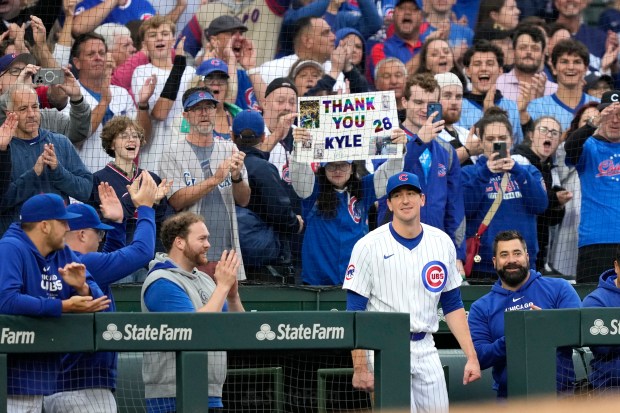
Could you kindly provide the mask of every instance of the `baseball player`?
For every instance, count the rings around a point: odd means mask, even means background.
[[[449,405],[446,384],[440,360],[432,335],[438,328],[437,304],[441,303],[447,324],[459,343],[467,358],[464,370],[463,385],[481,378],[480,368],[467,323],[459,288],[461,280],[456,264],[456,251],[450,237],[440,230],[420,222],[420,209],[426,201],[416,174],[402,172],[389,178],[387,185],[387,204],[393,215],[393,221],[376,229],[358,241],[353,250],[343,286],[347,291],[347,311],[405,312],[410,314],[411,386],[411,412],[447,412]],[[354,368],[353,387],[372,392],[374,386],[372,359],[368,358],[365,350],[352,350]]]

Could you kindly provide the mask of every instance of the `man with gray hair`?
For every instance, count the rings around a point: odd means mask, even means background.
[[[18,220],[20,207],[29,197],[42,193],[53,193],[61,195],[67,204],[70,197],[85,202],[89,199],[92,189],[93,175],[88,171],[68,138],[62,135],[40,128],[41,118],[37,94],[31,85],[18,84],[11,87],[8,92],[7,120],[13,129],[11,133],[13,137],[9,147],[12,165],[10,186],[0,201],[0,233],[4,232],[12,222]]]
[[[115,63],[115,68],[121,65],[136,52],[131,35],[131,33],[127,27],[123,25],[115,23],[106,23],[96,28],[94,32],[102,36]]]
[[[461,166],[473,164],[476,158],[482,151],[479,139],[474,132],[470,133],[468,129],[457,125],[461,117],[463,96],[463,84],[455,74],[449,72],[434,75],[434,77],[440,88],[440,101],[442,108],[442,118],[444,121],[444,129],[439,133],[438,137],[451,144],[454,148],[459,159]]]
[[[376,66],[374,72],[375,86],[377,91],[394,91],[398,112],[399,121],[402,122],[406,119],[406,112],[402,103],[402,99],[405,87],[405,83],[407,76],[407,70],[404,63],[397,58],[393,57],[389,57],[380,61]]]

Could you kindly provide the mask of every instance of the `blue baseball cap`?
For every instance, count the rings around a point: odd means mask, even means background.
[[[246,110],[238,113],[234,118],[232,128],[233,133],[236,137],[241,136],[242,132],[249,130],[255,135],[251,137],[248,133],[244,134],[244,137],[249,138],[258,137],[265,133],[265,123],[263,117],[259,112],[251,110]]]
[[[56,194],[50,193],[36,195],[30,198],[22,205],[20,213],[20,220],[22,223],[31,222],[38,222],[48,220],[72,220],[80,217],[80,215],[75,213],[69,212],[62,197]]]
[[[0,57],[0,72],[4,72],[9,69],[12,64],[17,62],[21,62],[26,64],[32,64],[36,66],[37,62],[34,56],[29,53],[23,53],[18,55],[14,53],[12,54],[8,54]]]
[[[81,216],[68,222],[71,231],[79,230],[88,228],[104,230],[112,230],[114,227],[102,223],[96,211],[92,206],[85,204],[72,204],[67,207],[67,211],[73,213],[78,214]]]
[[[203,76],[207,76],[215,72],[220,72],[224,74],[226,78],[229,78],[228,71],[228,66],[223,60],[215,58],[211,58],[201,63],[196,70],[196,75]]]
[[[422,191],[419,180],[418,176],[412,173],[406,172],[401,172],[397,174],[392,176],[388,180],[386,191],[388,198],[390,197],[392,192],[397,189],[404,186],[412,187],[417,193],[422,193]]]
[[[204,90],[200,90],[193,93],[186,98],[183,102],[183,107],[184,111],[186,111],[193,106],[203,101],[210,101],[216,104],[220,103],[216,100],[212,94]]]

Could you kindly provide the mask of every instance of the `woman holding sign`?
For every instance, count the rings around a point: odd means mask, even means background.
[[[379,167],[376,172],[360,179],[357,173],[356,166],[352,161],[342,161],[321,163],[315,175],[310,164],[303,164],[295,161],[295,156],[290,157],[290,176],[293,187],[302,200],[302,216],[306,226],[302,249],[302,282],[308,285],[338,285],[342,284],[353,247],[358,240],[368,233],[368,210],[376,200],[385,195],[387,178],[403,170],[403,158],[391,158]],[[295,145],[300,145],[311,140],[310,130],[297,128],[293,130]],[[392,144],[406,144],[407,140],[405,133],[400,129],[394,129],[391,136]]]

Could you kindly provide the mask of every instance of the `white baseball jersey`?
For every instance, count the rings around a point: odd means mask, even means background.
[[[410,250],[388,223],[371,232],[358,241],[354,247],[343,285],[343,289],[348,289],[368,298],[367,311],[410,313],[410,327],[412,332],[422,332],[433,333],[438,330],[438,321],[437,308],[442,291],[449,291],[459,287],[462,280],[456,265],[456,253],[454,245],[449,236],[437,228],[422,224],[423,232],[422,238],[418,245]]]

